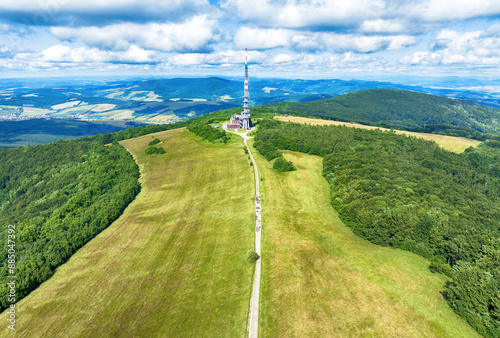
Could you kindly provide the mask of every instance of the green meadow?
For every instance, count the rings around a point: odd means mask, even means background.
[[[201,140],[183,128],[144,136],[120,142],[133,154],[140,167],[142,190],[120,218],[81,249],[59,268],[53,276],[16,305],[17,313],[16,334],[27,337],[130,337],[134,336],[151,337],[241,337],[245,336],[253,269],[253,265],[246,260],[248,251],[253,248],[254,180],[240,141],[226,145],[214,145]],[[158,145],[167,151],[162,155],[145,155],[145,149],[155,136],[162,142]],[[9,330],[6,324],[1,327],[0,336],[7,336]],[[0,321],[7,324],[5,311]]]
[[[449,307],[441,293],[447,278],[443,275],[430,273],[429,262],[414,254],[404,251],[375,245],[356,236],[340,219],[330,203],[329,186],[321,174],[323,158],[289,151],[283,151],[285,159],[292,161],[298,170],[286,173],[278,173],[272,169],[272,164],[255,151],[255,156],[261,177],[261,193],[263,206],[262,269],[259,334],[263,337],[476,337],[477,333]]]
[[[206,143],[184,128],[142,136],[120,142],[133,155],[140,168],[142,190],[120,218],[71,257],[53,276],[16,305],[16,334],[25,337],[241,337],[245,337],[252,280],[253,265],[247,261],[247,253],[254,248],[254,177],[240,138],[233,134],[227,145]],[[409,252],[375,245],[356,236],[339,218],[331,204],[329,185],[321,175],[323,158],[284,150],[284,157],[297,167],[296,171],[285,173],[274,172],[272,164],[253,149],[251,140],[250,145],[259,169],[262,204],[262,271],[259,324],[259,336],[267,337],[478,337],[477,333],[449,307],[442,294],[447,277],[429,272],[427,260]],[[145,150],[155,137],[161,141],[154,146],[165,149],[165,155],[146,155]],[[1,337],[10,334],[4,311],[0,320],[6,324],[0,330]]]

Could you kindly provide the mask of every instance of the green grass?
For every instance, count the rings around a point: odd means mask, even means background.
[[[254,185],[253,177],[240,142],[225,146],[208,144],[184,129],[152,134],[163,142],[159,145],[167,151],[165,155],[145,156],[144,150],[152,139],[149,135],[121,142],[134,156],[140,167],[142,190],[120,218],[80,250],[65,264],[58,269],[54,276],[17,304],[17,335],[30,337],[67,337],[71,336],[104,337],[114,336],[171,337],[205,336],[210,337],[241,337],[245,335],[253,265],[247,261],[248,252],[253,249],[252,223]],[[2,325],[0,336],[7,336],[7,325]],[[1,321],[7,324],[6,313],[2,313]]]
[[[285,151],[285,158],[292,161],[299,170],[287,173],[278,173],[271,169],[273,165],[256,152],[255,156],[261,177],[261,194],[263,202],[262,265],[262,274],[259,333],[263,337],[303,337],[307,336],[326,337],[369,336],[392,337],[474,337],[478,334],[450,309],[441,293],[447,277],[429,272],[428,261],[416,255],[400,250],[377,246],[356,236],[340,219],[330,203],[329,186],[321,175],[323,158]]]

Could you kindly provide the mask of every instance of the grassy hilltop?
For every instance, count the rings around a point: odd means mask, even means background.
[[[254,186],[252,170],[239,138],[227,135],[210,126],[227,118],[230,111],[221,111],[181,124],[189,128],[158,132],[179,126],[172,125],[135,128],[96,137],[101,147],[118,147],[117,140],[132,154],[140,169],[141,192],[118,219],[88,243],[56,270],[53,276],[18,303],[18,333],[27,336],[232,336],[245,335],[253,266],[245,260],[253,245],[253,204]],[[398,249],[376,246],[357,236],[347,227],[345,209],[340,218],[332,206],[328,183],[322,175],[322,170],[337,170],[343,154],[365,160],[377,157],[368,153],[372,146],[398,148],[387,152],[396,156],[407,143],[430,151],[423,165],[434,167],[436,158],[444,154],[452,160],[462,156],[483,171],[474,177],[475,169],[458,171],[459,176],[471,174],[471,184],[482,193],[495,193],[495,180],[488,180],[488,189],[482,178],[498,173],[498,167],[485,151],[497,147],[500,142],[491,140],[460,155],[444,152],[434,145],[386,132],[339,129],[339,137],[324,137],[323,133],[334,127],[317,127],[267,121],[292,131],[281,135],[278,129],[267,128],[261,117],[274,115],[267,105],[253,109],[253,116],[274,146],[284,150],[285,159],[293,161],[298,170],[291,173],[278,173],[271,169],[273,165],[256,153],[257,162],[262,173],[263,225],[263,269],[259,333],[264,337],[285,336],[476,336],[475,332],[447,304],[441,293],[451,279],[441,274],[431,274],[428,260]],[[443,146],[458,152],[479,142],[456,138],[447,138]],[[393,173],[394,160],[378,164],[378,171],[359,165],[348,172]],[[444,206],[442,218],[428,218],[429,223],[460,219],[452,207]],[[165,150],[165,154],[146,155],[145,151],[156,136],[158,140],[152,147]],[[329,156],[329,168],[322,167],[321,158],[310,154]],[[362,183],[358,186],[369,193],[379,186]],[[391,193],[419,191],[395,186]],[[309,155],[287,151],[292,143],[296,149]],[[215,144],[202,140],[193,133],[208,139],[215,138]],[[331,163],[330,151],[335,148],[334,155],[340,157]],[[291,141],[307,136],[300,146]],[[408,156],[405,163],[412,166],[415,158]],[[431,243],[407,243],[420,248]],[[442,270],[446,262],[433,260]],[[373,141],[366,144],[357,144],[367,137]],[[484,247],[486,255],[495,248]],[[351,200],[358,203],[365,194]],[[492,211],[485,208],[484,217]]]
[[[288,151],[283,155],[299,169],[282,175],[271,169],[273,164],[257,153],[256,160],[264,180],[261,185],[263,205],[263,276],[261,298],[260,334],[264,337],[348,337],[373,336],[390,337],[474,337],[479,336],[448,305],[440,293],[447,277],[430,273],[427,260],[408,252],[377,246],[355,235],[341,220],[331,205],[328,183],[322,176],[322,158]]]
[[[260,145],[257,149],[265,155],[285,150],[292,150],[324,157],[322,174],[330,185],[330,200],[343,222],[353,229],[355,234],[378,245],[408,250],[430,260],[429,270],[443,273],[451,278],[444,289],[444,295],[450,306],[482,334],[489,337],[498,337],[500,331],[499,312],[500,270],[498,266],[499,249],[498,228],[500,217],[500,184],[499,177],[500,141],[487,140],[475,148],[467,148],[465,152],[457,154],[441,149],[436,144],[415,137],[399,136],[389,131],[367,130],[337,126],[317,126],[292,123],[284,123],[269,119],[261,122],[255,139]]]
[[[220,336],[237,337],[245,334],[253,266],[245,260],[253,244],[253,175],[240,143],[218,146],[202,141],[183,128],[123,141],[123,145],[133,154],[141,170],[141,192],[120,218],[80,250],[65,264],[58,268],[54,276],[17,304],[18,314],[17,334],[30,337],[107,336]],[[162,140],[157,146],[167,150],[164,155],[145,155],[144,151],[153,137]],[[0,335],[5,336],[8,330],[5,324]]]

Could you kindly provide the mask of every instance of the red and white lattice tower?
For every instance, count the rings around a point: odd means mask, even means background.
[[[243,129],[249,129],[250,127],[250,113],[248,105],[249,101],[248,80],[248,75],[247,54],[247,49],[245,49],[245,72],[244,93],[244,101],[243,99],[244,109],[242,113],[243,126],[242,124]]]

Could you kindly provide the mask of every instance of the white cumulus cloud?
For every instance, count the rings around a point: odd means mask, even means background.
[[[106,25],[119,22],[163,22],[182,21],[190,16],[218,12],[215,7],[210,5],[209,0],[170,0],[166,1],[150,0],[88,0],[84,1],[62,0],[1,0],[0,5],[0,18],[13,22],[35,25],[74,25],[78,26],[99,25]]]
[[[206,64],[211,65],[242,65],[244,61],[245,53],[243,50],[236,51],[232,50],[209,53],[191,53],[177,54],[168,58],[168,63],[177,66],[200,65]],[[248,52],[248,60],[250,64],[264,62],[268,59],[268,55],[254,50]]]
[[[500,2],[497,0],[476,0],[472,1],[468,0],[422,0],[409,2],[403,6],[401,8],[400,14],[406,17],[427,21],[438,21],[461,20],[479,17],[493,17],[500,14]]]
[[[259,49],[266,49],[287,46],[290,42],[290,38],[294,35],[293,31],[284,29],[261,29],[257,28],[241,27],[236,33],[234,40],[235,45],[240,48]]]
[[[270,27],[296,28],[305,27],[334,27],[350,25],[366,19],[374,19],[381,16],[386,6],[384,0],[317,0],[313,1],[301,0],[290,0],[282,1],[260,0],[251,1],[243,0],[227,0],[222,4],[222,8],[231,13],[236,13],[240,19],[246,22],[251,22]]]
[[[496,25],[492,25],[487,30],[481,30],[461,32],[449,29],[445,29],[439,32],[431,46],[432,51],[421,51],[405,57],[400,60],[402,63],[413,64],[420,64],[449,65],[456,64],[484,65],[488,66],[495,65],[500,66],[500,26]]]
[[[266,28],[262,29],[242,27],[237,32],[235,38],[235,45],[242,48],[247,47],[253,49],[268,49],[278,47],[287,47],[297,51],[309,51],[326,50],[342,52],[347,51],[352,51],[362,53],[370,53],[382,50],[398,50],[416,43],[416,37],[405,35],[373,35],[351,34],[341,34],[325,32],[318,32],[298,31],[290,29],[282,29]]]
[[[406,28],[404,24],[400,21],[392,20],[377,19],[375,20],[367,20],[362,23],[360,28],[362,32],[371,33],[398,33],[404,31]]]
[[[105,51],[95,48],[90,49],[83,47],[75,48],[73,49],[69,47],[60,45],[54,45],[41,52],[41,61],[48,62],[71,63],[111,63],[115,62],[130,63],[149,63],[153,62],[152,56],[153,52],[145,50],[132,44],[127,50],[117,52],[109,51]]]
[[[89,46],[93,46],[105,49],[126,50],[132,45],[136,45],[143,48],[167,52],[176,51],[197,51],[206,49],[208,44],[218,39],[217,31],[217,21],[208,19],[205,15],[194,17],[182,23],[173,23],[163,24],[151,23],[142,25],[138,24],[119,24],[100,27],[93,26],[89,27],[72,28],[66,27],[51,27],[50,32],[60,39],[65,40],[77,40],[82,42]]]

